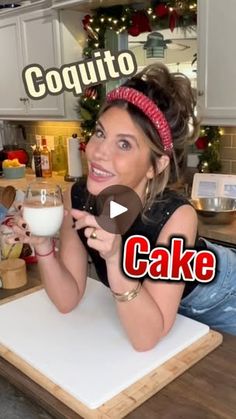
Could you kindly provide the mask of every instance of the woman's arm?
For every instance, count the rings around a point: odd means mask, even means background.
[[[127,334],[134,348],[139,351],[144,351],[153,348],[161,337],[165,336],[169,331],[174,323],[184,288],[184,283],[168,283],[159,281],[155,282],[146,279],[137,297],[130,301],[124,302],[116,302],[120,319]],[[184,205],[175,211],[163,228],[158,238],[158,244],[168,244],[171,236],[181,236],[185,237],[187,246],[194,246],[197,230],[197,216],[193,208],[188,205]],[[118,263],[114,261],[110,263],[108,259],[107,264],[109,282],[112,290],[119,293],[122,293],[136,288],[138,282],[126,278],[122,273]]]
[[[13,243],[18,242],[25,243],[29,243],[33,245],[36,251],[38,259],[38,264],[43,284],[48,295],[59,310],[64,313],[71,311],[79,302],[85,291],[87,275],[87,253],[78,235],[76,230],[72,228],[73,221],[71,214],[71,187],[64,196],[65,215],[60,233],[59,245],[60,249],[59,253],[56,257],[52,250],[53,246],[51,238],[43,237],[30,236],[25,221],[20,217],[16,217],[15,224],[13,228],[15,235],[9,239]]]
[[[87,273],[87,253],[76,231],[72,228],[71,205],[71,197],[70,199],[71,187],[64,196],[64,205],[66,212],[60,232],[59,245],[60,249],[59,254],[56,258],[54,254],[44,257],[38,257],[40,273],[46,291],[50,298],[60,311],[64,313],[71,311],[79,302],[83,295],[86,287]],[[37,253],[42,254],[48,253],[48,242],[46,246],[41,244],[35,246]]]

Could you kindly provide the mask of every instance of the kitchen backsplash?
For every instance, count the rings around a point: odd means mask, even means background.
[[[225,174],[236,174],[236,127],[224,127],[223,130],[223,135],[221,139],[221,144],[220,151],[222,167],[221,172]]]
[[[55,140],[60,136],[64,139],[64,144],[66,147],[66,139],[76,132],[80,137],[80,126],[79,122],[75,121],[69,122],[47,121],[10,121],[10,124],[23,127],[24,134],[18,142],[18,145],[26,149],[30,156],[30,160],[29,164],[31,164],[32,154],[33,151],[31,146],[36,144],[36,135],[40,135],[41,137],[48,136],[53,136]],[[83,172],[86,173],[87,168],[85,157],[83,151],[81,155],[82,159]],[[27,137],[24,139],[23,137]]]
[[[80,134],[80,126],[79,122],[75,121],[71,122],[46,121],[45,121],[28,121],[20,123],[25,127],[25,129],[27,140],[30,144],[35,144],[36,135],[47,136],[47,135],[57,137],[62,136],[64,140],[69,137],[74,133]]]
[[[25,129],[26,138],[27,146],[27,151],[31,152],[31,148],[30,146],[35,144],[36,135],[47,136],[54,136],[55,138],[61,135],[66,142],[66,137],[70,137],[75,131],[80,136],[80,123],[76,121],[69,122],[47,121],[24,121],[20,123]],[[236,127],[222,127],[223,131],[223,134],[221,138],[221,146],[220,150],[222,166],[221,172],[227,174],[236,174]],[[19,122],[11,122],[11,123],[19,126]]]

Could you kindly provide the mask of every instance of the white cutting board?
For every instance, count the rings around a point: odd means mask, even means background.
[[[208,326],[179,315],[170,333],[152,350],[141,353],[134,350],[125,335],[117,315],[114,302],[109,289],[97,281],[88,278],[87,290],[80,305],[72,312],[68,314],[60,314],[48,298],[44,290],[42,290],[0,306],[0,343],[9,349],[60,387],[91,409],[97,408],[178,353],[209,332]]]

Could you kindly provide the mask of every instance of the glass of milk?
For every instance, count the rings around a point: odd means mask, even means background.
[[[29,228],[32,235],[39,236],[54,236],[59,230],[63,220],[64,212],[62,194],[60,186],[44,181],[37,182],[34,182],[29,185],[27,189],[23,204],[23,217]]]

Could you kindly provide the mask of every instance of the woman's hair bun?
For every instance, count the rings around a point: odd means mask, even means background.
[[[193,130],[188,133],[187,124],[190,120],[198,128],[198,122],[196,116],[196,92],[191,86],[190,80],[183,74],[179,72],[170,72],[167,66],[162,63],[155,63],[148,66],[136,75],[133,79],[137,87],[139,84],[138,79],[147,86],[141,90],[152,100],[153,100],[165,115],[171,129],[173,139],[184,136],[188,137],[193,134]],[[185,128],[183,133],[183,128]]]

